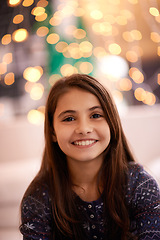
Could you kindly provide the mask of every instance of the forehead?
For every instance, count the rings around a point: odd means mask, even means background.
[[[62,94],[59,98],[57,104],[56,109],[61,108],[68,108],[66,107],[75,108],[79,107],[83,108],[92,107],[94,105],[101,105],[98,98],[95,95],[88,91],[80,88],[73,87],[73,88],[68,89],[68,91]]]

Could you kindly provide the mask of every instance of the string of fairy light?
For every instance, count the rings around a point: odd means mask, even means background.
[[[135,13],[136,8],[144,8],[146,11],[142,13],[150,32],[149,40],[156,45],[154,54],[160,57],[160,13],[158,9],[158,2],[149,0],[144,2],[143,0],[103,0],[99,1],[69,0],[58,0],[54,7],[52,15],[48,15],[47,8],[49,2],[46,0],[38,0],[35,6],[34,0],[8,0],[9,6],[16,8],[21,4],[24,9],[33,6],[30,14],[33,15],[37,24],[36,35],[40,38],[44,38],[47,44],[53,46],[55,51],[63,56],[65,60],[64,64],[60,67],[59,72],[52,73],[49,77],[48,83],[51,85],[59,78],[73,73],[80,73],[91,74],[97,66],[102,66],[98,70],[100,71],[103,65],[103,61],[108,61],[109,57],[114,56],[129,63],[126,76],[114,76],[116,66],[111,65],[108,73],[106,67],[102,69],[104,80],[107,75],[112,87],[112,92],[119,101],[124,101],[123,93],[132,90],[137,101],[139,101],[147,105],[155,105],[157,98],[151,88],[146,88],[145,79],[145,74],[142,69],[142,64],[141,59],[144,54],[143,49],[140,43],[143,38],[145,38],[143,30],[137,24]],[[19,28],[10,33],[6,33],[1,40],[1,44],[7,48],[6,53],[2,56],[0,64],[0,79],[3,77],[4,84],[9,86],[15,84],[15,72],[8,72],[8,66],[14,62],[13,54],[9,47],[12,42],[21,43],[27,40],[31,35],[24,25],[23,28]],[[25,90],[33,101],[37,101],[42,98],[45,90],[44,85],[39,81],[45,72],[42,66],[28,66],[24,69],[23,76],[26,82]],[[33,123],[38,123],[39,119],[44,119],[44,106],[41,106],[37,109],[29,110],[28,117],[29,121]],[[14,14],[11,24],[19,26],[24,21],[25,17],[22,12]],[[82,18],[86,26],[86,29],[77,26],[73,19]],[[157,73],[157,81],[156,79],[157,88],[160,84],[160,73]],[[70,64],[69,59],[76,59],[75,64]],[[94,63],[86,60],[93,57]],[[64,34],[71,42],[65,41]],[[61,32],[63,28],[63,39]],[[112,73],[112,67],[113,67],[113,76]]]

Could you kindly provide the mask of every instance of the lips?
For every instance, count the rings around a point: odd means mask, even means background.
[[[98,141],[96,140],[79,140],[75,141],[72,143],[73,145],[82,146],[88,146],[93,144]]]

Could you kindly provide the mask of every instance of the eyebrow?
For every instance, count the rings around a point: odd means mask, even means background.
[[[78,111],[72,110],[67,110],[62,112],[58,115],[58,119],[59,118],[66,114],[74,114]],[[103,110],[102,109],[102,107],[100,106],[94,106],[88,109],[89,111],[93,111],[97,109]]]

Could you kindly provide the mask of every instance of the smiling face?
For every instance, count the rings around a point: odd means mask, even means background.
[[[98,160],[103,161],[103,153],[108,146],[110,141],[110,130],[107,122],[104,116],[104,113],[100,103],[97,97],[91,93],[77,88],[70,88],[70,90],[59,97],[56,109],[54,115],[53,119],[53,123],[54,133],[53,140],[58,142],[58,144],[61,149],[65,154],[68,161],[77,161],[82,162],[87,161]]]

